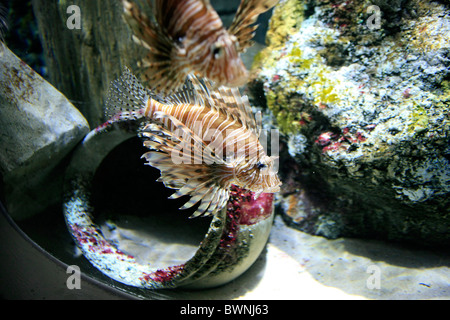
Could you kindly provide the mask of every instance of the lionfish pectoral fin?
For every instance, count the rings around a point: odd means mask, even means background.
[[[200,205],[196,211],[192,214],[190,218],[194,218],[200,216],[208,216],[213,215],[224,207],[228,200],[229,194],[228,190],[221,188],[216,186],[209,191],[201,201],[202,201]]]
[[[220,211],[226,204],[229,198],[229,190],[227,189],[219,189],[219,190],[211,201],[211,205],[209,207],[207,213],[211,213],[215,211]]]
[[[204,181],[203,181],[202,177],[195,177],[190,179],[187,183],[188,185],[195,186],[188,192],[191,196],[190,200],[189,200],[179,209],[186,209],[190,208],[207,197],[208,193],[215,187],[210,183],[210,180]]]
[[[176,199],[189,194],[196,189],[197,186],[193,184],[190,184],[189,181],[183,187],[178,190],[168,198],[171,199]]]
[[[259,198],[259,197],[262,193],[262,190],[254,192],[253,196],[255,200]]]
[[[224,207],[228,199],[229,191],[222,188],[215,182],[215,177],[209,175],[209,169],[205,166],[202,170],[197,167],[184,169],[191,172],[187,175],[193,175],[193,177],[186,182],[182,187],[169,197],[171,199],[175,199],[187,195],[192,197],[180,208],[181,210],[188,209],[201,202],[199,206],[190,218],[193,218],[201,216],[208,216],[213,214]]]
[[[191,176],[187,173],[183,171],[183,167],[175,164],[172,158],[172,153],[175,148],[176,150],[177,142],[175,137],[171,136],[171,132],[161,127],[159,131],[154,132],[148,131],[151,126],[154,129],[159,127],[156,125],[148,126],[148,125],[143,128],[147,131],[141,132],[141,137],[146,139],[143,143],[145,147],[149,148],[151,150],[143,154],[142,156],[147,162],[147,164],[161,171],[161,175],[157,181],[159,182],[163,182],[166,187],[176,189],[180,189]]]
[[[211,203],[212,198],[215,196],[216,192],[216,188],[211,188],[209,191],[201,201],[201,203],[197,210],[190,216],[190,218],[194,218],[202,215],[206,212]]]
[[[224,192],[220,190],[216,183],[216,178],[210,169],[210,164],[224,164],[223,159],[217,156],[205,142],[191,130],[174,117],[161,111],[156,111],[153,115],[153,119],[162,121],[169,120],[172,124],[172,131],[154,123],[145,126],[140,135],[148,140],[144,141],[144,145],[152,150],[142,156],[147,160],[148,164],[160,170],[161,176],[158,181],[163,182],[166,187],[179,189],[168,198],[175,199],[187,195],[192,197],[179,209],[188,209],[195,205],[201,200],[200,206],[193,216],[208,215],[213,213],[218,207],[222,208],[227,199],[224,199]],[[188,146],[189,154],[188,159],[184,158],[187,162],[175,163],[180,152],[183,151],[183,146]]]
[[[279,0],[242,0],[235,16],[228,30],[230,34],[234,35],[238,39],[240,50],[244,51],[244,50],[252,45],[251,39],[253,38],[256,27],[252,26],[256,21],[259,15],[269,10],[277,4]]]
[[[189,209],[190,208],[199,202],[203,196],[203,194],[198,194],[194,196],[181,207],[179,208],[183,210],[185,209]]]

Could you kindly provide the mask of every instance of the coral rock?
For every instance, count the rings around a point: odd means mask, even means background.
[[[280,166],[285,179],[282,207],[288,221],[303,230],[333,238],[341,236],[372,237],[428,244],[450,244],[450,115],[449,111],[450,97],[450,8],[448,3],[421,1],[397,1],[395,5],[384,5],[384,1],[373,1],[375,6],[368,10],[371,3],[364,1],[307,1],[285,0],[275,9],[268,35],[269,47],[260,54],[255,63],[256,77],[253,88],[263,88],[268,105],[285,137],[287,161]]]
[[[36,214],[50,205],[55,204],[61,201],[62,175],[61,161],[89,130],[87,122],[78,110],[58,91],[8,49],[0,43],[0,173],[3,178],[5,196],[9,213],[15,218],[19,219]]]

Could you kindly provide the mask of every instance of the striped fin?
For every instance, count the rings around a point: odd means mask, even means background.
[[[248,98],[246,95],[241,95],[238,88],[230,88],[222,86],[215,88],[212,82],[206,79],[201,79],[190,74],[189,79],[193,86],[193,90],[198,97],[197,100],[204,105],[218,111],[229,115],[234,119],[238,120],[244,127],[254,132],[259,136],[261,128],[261,113],[257,112],[255,117]]]
[[[206,184],[199,186],[190,193],[195,194],[181,209],[186,209],[190,208],[196,204],[201,201],[199,206],[196,211],[192,214],[190,218],[193,218],[201,216],[207,216],[213,214],[218,211],[222,209],[226,204],[229,198],[229,192],[227,189],[221,188],[210,183],[206,183]]]
[[[162,124],[157,122],[150,122],[141,128],[139,135],[144,138],[148,138],[161,144],[175,143],[179,143],[181,141],[176,137],[174,136],[172,132],[164,128]]]
[[[171,40],[163,31],[159,26],[156,21],[149,19],[140,9],[135,3],[127,0],[121,0],[123,5],[124,13],[123,15],[124,19],[128,24],[132,30],[134,35],[133,40],[138,44],[151,51],[156,61],[170,61],[170,55],[173,45]],[[149,3],[151,5],[150,0]]]
[[[170,198],[173,199],[187,195],[192,197],[180,208],[185,209],[190,208],[201,201],[200,207],[196,210],[192,217],[213,214],[216,210],[220,210],[225,205],[228,198],[228,192],[218,184],[222,180],[217,175],[218,170],[213,169],[217,166],[227,166],[221,157],[215,156],[210,147],[191,130],[174,117],[158,110],[154,115],[155,120],[169,119],[176,130],[170,131],[161,124],[155,123],[150,123],[145,126],[141,132],[141,136],[147,139],[143,144],[152,150],[143,155],[148,164],[160,170],[161,176],[158,181],[163,182],[166,187],[178,189]],[[188,156],[191,163],[176,164],[172,157],[172,152],[180,152],[180,146],[187,145],[188,143],[192,153]],[[212,167],[206,164],[206,163],[213,163]],[[181,132],[174,132],[177,130]]]
[[[130,27],[133,33],[133,41],[148,50],[147,56],[138,63],[139,73],[146,85],[158,91],[163,92],[168,88],[174,88],[182,85],[185,77],[182,66],[178,66],[172,59],[173,50],[177,47],[174,41],[167,32],[166,28],[161,23],[162,15],[157,13],[153,7],[152,2],[148,1],[152,12],[155,12],[157,20],[148,18],[135,3],[128,0],[121,0],[124,10],[123,18]],[[157,1],[156,10],[162,10],[161,7],[165,8],[161,1]]]
[[[141,157],[146,159],[148,163],[147,164],[159,169],[161,172],[161,176],[158,180],[159,182],[163,182],[166,187],[170,188],[177,189],[184,185],[187,181],[189,177],[186,175],[182,175],[183,172],[179,170],[174,170],[174,165],[170,155],[162,152],[150,151],[146,153]]]
[[[149,162],[147,163],[161,170],[161,177],[158,181],[163,182],[168,188],[179,189],[169,199],[175,199],[186,195],[192,197],[179,209],[189,209],[201,201],[201,204],[191,217],[214,214],[215,211],[223,208],[228,200],[228,190],[218,186],[215,177],[211,173],[207,166],[197,165],[191,165],[175,166],[167,153],[150,151],[142,156]]]
[[[180,132],[173,133],[154,123],[150,125],[155,126],[154,131],[148,130],[148,125],[143,129],[140,136],[147,139],[144,143],[144,146],[152,150],[160,151],[168,155],[171,159],[170,165],[176,165],[175,171],[177,171],[185,165],[189,165],[193,164],[198,165],[202,165],[204,161],[205,155],[202,155],[202,150],[199,150],[198,145],[193,145],[189,135],[185,134],[181,136]],[[180,151],[186,151],[188,147],[189,153],[187,158],[177,159],[172,158],[172,154],[178,155]],[[184,164],[179,163],[175,162],[176,160],[181,162]],[[188,159],[188,164],[183,162]],[[189,137],[189,140],[184,139]]]
[[[197,210],[191,217],[196,217],[203,212],[207,215],[220,210],[225,206],[229,198],[229,191],[226,189],[217,189],[213,192],[210,192],[208,197],[202,200],[201,204]]]
[[[3,41],[4,43],[4,35],[8,29],[7,19],[7,15],[8,13],[5,7],[1,4],[0,5],[0,52],[2,52],[4,46]]]
[[[209,80],[204,78],[200,78],[192,74],[188,76],[187,86],[191,88],[189,89],[195,94],[197,102],[202,105],[211,108],[215,108],[214,100],[212,98],[211,93],[213,90],[214,86],[213,82]]]
[[[218,188],[214,186],[213,186],[210,180],[204,182],[199,184],[199,185],[189,194],[193,196],[179,209],[188,209],[195,205],[201,200],[203,204],[203,199],[205,199],[205,197],[210,197],[209,193],[214,193],[213,189],[214,190]],[[194,182],[199,183],[197,178],[194,179],[198,181],[188,181],[188,183],[192,183]],[[205,211],[203,210],[202,214]]]
[[[212,186],[208,188],[210,189],[206,189],[206,193],[202,199],[201,198],[201,203],[197,210],[195,211],[191,217],[192,218],[196,217],[204,213],[206,214],[204,215],[208,215],[207,209],[211,206],[211,203],[212,199],[216,197],[218,192],[218,188],[216,186]],[[213,211],[212,209],[211,212]]]
[[[193,140],[195,142],[190,144],[194,154],[202,155],[207,158],[203,159],[205,163],[225,164],[222,158],[216,156],[213,150],[196,134],[177,119],[171,115],[165,113],[161,111],[154,112],[154,119],[162,119],[166,118],[171,121],[174,126],[176,130],[179,130],[176,135],[175,134],[176,138],[182,140],[180,137],[180,133],[182,133],[183,137],[187,137]],[[185,140],[180,142],[187,144],[190,142]],[[196,149],[200,147],[200,150]]]
[[[199,101],[199,97],[200,97],[198,93],[190,80],[187,80],[183,86],[181,90],[176,91],[176,92],[166,96],[165,98],[165,102],[167,103],[174,104],[190,104],[195,105],[202,104],[203,106],[203,101]],[[187,77],[190,79],[191,76]]]
[[[261,127],[261,113],[258,111],[255,115],[250,105],[249,98],[245,95],[241,95],[238,88],[229,88],[221,86],[218,90],[213,93],[214,100],[216,105],[222,106],[226,107],[228,111],[234,113],[241,121],[243,126],[248,129],[254,132],[259,136],[259,134]]]
[[[256,21],[259,15],[269,10],[277,4],[279,0],[241,0],[241,2],[237,12],[228,30],[229,33],[235,36],[238,40],[241,52],[253,45],[252,39],[258,26],[253,25]]]
[[[181,15],[189,14],[185,11],[190,11],[193,6],[201,3],[208,10],[214,10],[209,0],[182,0],[184,1],[176,0],[156,0],[156,7],[154,11],[157,20],[160,26],[168,30],[169,34],[171,34],[178,29],[179,25],[179,21],[183,18]]]
[[[221,210],[225,205],[229,197],[229,191],[225,189],[214,188],[213,190],[209,191],[201,201],[201,203],[197,210],[192,214],[191,219],[202,215],[207,216]]]

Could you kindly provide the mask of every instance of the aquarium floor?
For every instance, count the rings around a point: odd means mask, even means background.
[[[420,249],[379,241],[341,238],[334,240],[328,240],[322,237],[313,236],[287,227],[281,218],[277,215],[270,239],[265,251],[253,266],[239,278],[223,287],[201,291],[177,291],[175,298],[204,299],[327,299],[450,299],[450,257],[445,251]]]
[[[20,224],[20,228],[42,248],[64,264],[78,266],[87,278],[93,280],[83,285],[77,297],[83,296],[90,297],[98,291],[84,288],[92,288],[102,283],[104,298],[111,297],[146,299],[270,299],[342,299],[450,299],[450,258],[448,251],[420,248],[372,240],[342,238],[331,240],[301,232],[286,225],[280,216],[276,216],[269,241],[264,251],[252,267],[237,279],[221,287],[204,290],[170,289],[160,290],[151,290],[139,289],[121,284],[103,275],[97,270],[81,255],[76,250],[65,225],[61,210],[55,210],[45,215]],[[59,288],[54,288],[55,292],[66,292],[65,282],[60,280]],[[52,292],[39,292],[44,297],[52,297]],[[67,277],[62,269],[62,278]]]

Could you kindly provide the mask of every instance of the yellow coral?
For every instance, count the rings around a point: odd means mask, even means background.
[[[292,32],[292,28],[293,29],[298,26],[303,22],[304,18],[304,12],[303,5],[296,0],[288,0],[284,2],[280,2],[275,8],[270,22],[270,27],[267,33],[268,45],[274,48],[281,46],[283,46],[286,39]]]
[[[408,131],[412,133],[418,133],[427,130],[429,123],[429,119],[426,111],[423,107],[419,106],[417,106],[413,111],[411,115],[411,123],[408,127]]]

